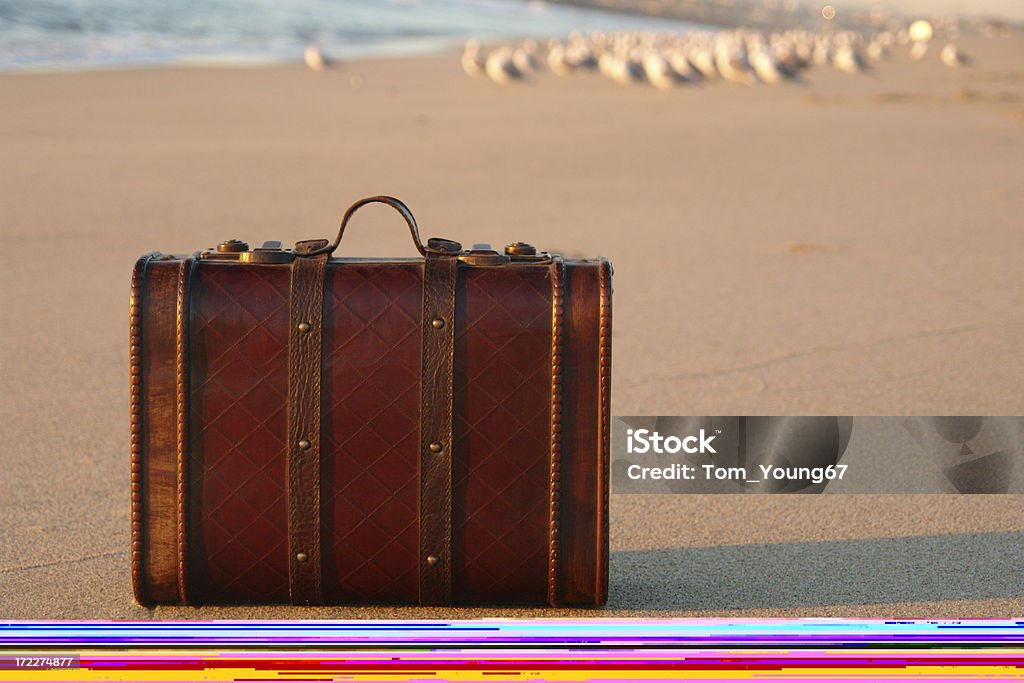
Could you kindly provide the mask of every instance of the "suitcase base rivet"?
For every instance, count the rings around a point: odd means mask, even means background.
[[[297,325],[298,331],[304,333],[309,332],[312,326],[307,322],[302,322]]]
[[[301,552],[296,555],[296,560],[301,563],[303,563],[307,561],[308,560],[308,556],[305,552]]]
[[[427,563],[432,566],[434,566],[440,563],[440,558],[435,555],[431,555],[426,558]]]
[[[298,442],[298,447],[302,450],[308,450],[311,446],[311,442],[305,439],[303,439]]]
[[[429,450],[433,453],[437,454],[442,452],[444,449],[444,445],[438,442],[434,442],[429,445]]]
[[[436,318],[432,320],[432,326],[436,329],[440,329],[444,327],[445,323],[444,319],[440,318]]]

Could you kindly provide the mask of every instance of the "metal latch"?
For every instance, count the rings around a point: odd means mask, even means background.
[[[282,249],[280,241],[266,241],[261,247],[240,253],[239,260],[244,263],[257,264],[265,264],[288,263],[294,260],[295,256],[294,252]]]
[[[507,254],[502,254],[491,248],[490,244],[474,244],[472,249],[461,254],[458,258],[460,261],[469,265],[482,267],[487,266],[497,266],[504,265],[510,262],[510,258]]]

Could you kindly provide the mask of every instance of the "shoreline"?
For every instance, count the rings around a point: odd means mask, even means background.
[[[745,26],[764,32],[779,32],[794,28],[866,31],[882,30],[887,24],[880,20],[871,20],[867,9],[855,8],[844,15],[853,23],[844,24],[837,19],[834,25],[807,14],[808,4],[788,12],[776,9],[776,16],[762,15],[753,17],[743,14],[755,5],[749,2],[723,7],[715,3],[683,6],[669,1],[641,2],[634,0],[545,0],[551,5],[584,10],[599,15],[616,15],[648,19],[666,23],[665,33],[729,30]],[[181,55],[168,58],[139,56],[122,59],[76,60],[32,60],[0,65],[0,74],[26,74],[77,73],[169,69],[252,69],[285,67],[302,64],[301,51],[285,52]],[[465,37],[450,36],[442,38],[393,39],[360,48],[324,49],[325,54],[341,65],[375,60],[420,59],[446,55],[458,51],[466,41]],[[543,35],[539,32],[501,37],[482,37],[484,44],[517,42],[527,39],[565,38],[566,31],[553,31]],[[961,14],[956,17],[969,31],[1003,23],[981,14]],[[904,27],[909,15],[892,13],[885,15],[890,29],[897,23]],[[1004,22],[1012,30],[1024,30],[1024,18],[1019,22]]]
[[[12,40],[12,48],[0,56],[0,73],[70,72],[175,66],[222,66],[242,68],[300,61],[307,45],[314,44],[329,58],[344,62],[373,58],[398,58],[442,54],[461,47],[471,37],[486,42],[504,42],[567,36],[572,31],[644,30],[679,31],[703,28],[676,19],[655,17],[641,13],[619,13],[582,5],[542,4],[538,10],[523,11],[522,0],[507,0],[483,12],[488,5],[466,5],[477,9],[452,16],[451,7],[441,8],[437,24],[416,24],[416,18],[373,33],[355,29],[346,33],[341,24],[316,36],[299,33],[294,25],[286,25],[249,42],[228,34],[216,34],[200,45],[170,28],[154,28],[145,16],[139,19],[140,35],[87,31],[67,37],[55,33],[19,38],[17,25],[3,35]]]
[[[101,73],[117,73],[173,71],[249,71],[287,69],[308,69],[300,58],[222,60],[190,59],[162,62],[144,63],[130,62],[113,64],[59,65],[12,69],[0,68],[0,76],[27,76],[70,75]],[[435,51],[411,54],[405,53],[371,54],[337,59],[337,64],[330,70],[340,72],[348,65],[409,60],[424,60],[450,58],[458,54],[459,44],[451,44]]]
[[[304,67],[302,55],[280,56],[262,56],[253,54],[221,57],[211,56],[184,57],[162,61],[57,62],[13,67],[0,66],[0,75],[27,75],[70,74],[100,72],[141,71],[170,69],[199,70],[211,69],[240,70],[271,68]],[[347,57],[331,55],[332,59],[342,67],[346,64],[371,61],[432,58],[455,54],[461,49],[463,41],[454,40],[439,42],[432,48],[384,49],[367,51]]]

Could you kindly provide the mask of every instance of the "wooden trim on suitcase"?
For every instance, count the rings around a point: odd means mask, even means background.
[[[146,270],[150,261],[158,255],[157,251],[138,258],[132,273],[129,303],[130,381],[129,401],[130,405],[131,503],[131,569],[133,592],[139,604],[150,604],[150,598],[143,575],[143,560],[142,479],[141,463],[142,457],[142,348],[143,344],[142,329],[142,308],[144,304],[142,293]]]
[[[604,602],[603,590],[606,583],[604,572],[607,565],[607,499],[604,495],[607,451],[601,422],[608,395],[602,391],[601,352],[604,347],[606,361],[610,358],[607,343],[602,347],[601,331],[608,332],[608,316],[601,317],[602,268],[599,260],[569,260],[565,275],[565,304],[562,357],[562,445],[560,461],[560,504],[558,605],[598,605]]]
[[[599,513],[597,547],[597,577],[595,589],[595,603],[601,605],[607,603],[608,589],[609,557],[608,545],[609,541],[610,433],[611,352],[611,317],[612,293],[611,282],[612,270],[610,262],[607,258],[601,258],[599,281],[599,422],[600,433],[598,465],[600,469]]]
[[[132,363],[139,372],[132,388],[136,394],[132,400],[137,403],[137,421],[133,435],[133,473],[139,485],[133,492],[133,522],[141,525],[133,540],[138,544],[133,571],[139,582],[138,601],[143,604],[180,603],[178,533],[177,342],[177,289],[181,259],[154,253],[148,257],[142,274],[136,281],[135,301],[137,314]]]
[[[178,593],[180,601],[187,604],[189,600],[187,575],[188,557],[187,534],[188,478],[190,410],[189,403],[189,342],[191,278],[199,254],[181,260],[178,271],[177,281],[175,335],[176,353],[175,384],[176,440],[176,473],[177,501],[176,528]]]
[[[560,512],[560,475],[562,432],[562,350],[564,306],[564,287],[565,265],[561,258],[556,256],[552,261],[551,272],[552,300],[551,334],[551,383],[549,491],[549,523],[548,576],[547,599],[550,606],[558,605],[559,554]]]

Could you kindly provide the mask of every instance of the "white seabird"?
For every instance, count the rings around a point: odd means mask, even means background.
[[[724,47],[716,47],[715,54],[715,66],[724,79],[730,82],[747,85],[755,82],[754,74],[749,69],[749,65],[745,56],[736,49],[731,49]]]
[[[846,73],[855,74],[863,71],[866,67],[866,63],[856,48],[851,45],[844,45],[837,48],[832,58],[832,65],[837,69]]]
[[[473,77],[481,77],[485,75],[485,61],[480,42],[472,38],[466,42],[461,61],[463,70],[469,75]]]
[[[772,85],[779,85],[784,78],[792,78],[791,74],[783,72],[780,68],[776,60],[764,49],[758,49],[750,53],[749,61],[757,77],[763,82]]]
[[[548,67],[554,75],[561,77],[567,77],[573,74],[574,68],[567,56],[566,49],[562,43],[556,41],[552,41],[549,47],[547,58]]]
[[[719,77],[714,58],[710,50],[703,46],[694,45],[690,50],[688,54],[688,59],[695,69],[700,73],[702,77],[708,80],[714,80]]]
[[[945,46],[940,53],[940,59],[944,65],[950,68],[956,68],[970,65],[971,59],[964,53],[957,48],[954,44],[950,43]]]
[[[498,84],[504,85],[521,79],[523,75],[516,66],[513,60],[513,52],[511,48],[504,46],[492,52],[486,57],[484,69],[489,79]]]
[[[684,52],[680,50],[673,50],[669,57],[669,64],[675,73],[678,80],[688,82],[699,80],[700,76],[693,66]]]
[[[616,55],[611,52],[603,52],[598,60],[598,68],[601,74],[610,79],[622,85],[630,85],[638,75],[636,66],[630,58],[623,56]]]
[[[650,51],[645,54],[642,60],[642,66],[644,74],[651,85],[661,90],[671,90],[675,85],[677,80],[675,73],[666,60],[658,52]]]
[[[310,44],[306,47],[304,53],[304,61],[308,68],[316,72],[321,72],[330,66],[329,60],[325,57],[320,49],[315,45]]]
[[[871,41],[868,45],[866,51],[869,58],[873,61],[877,62],[889,57],[889,52],[888,47],[884,41],[876,39]]]
[[[538,64],[536,58],[537,45],[535,41],[531,40],[526,40],[521,46],[516,48],[513,52],[512,58],[517,69],[523,74],[535,72],[538,68]]]
[[[566,59],[574,70],[593,70],[597,65],[597,60],[593,50],[582,37],[578,37],[570,42],[566,50]]]
[[[818,37],[815,41],[814,47],[812,53],[812,62],[816,65],[822,66],[830,63],[833,56],[833,51],[830,39]]]

